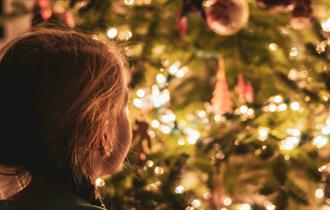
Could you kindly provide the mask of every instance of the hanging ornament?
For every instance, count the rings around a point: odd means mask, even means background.
[[[135,127],[132,132],[134,140],[133,151],[137,154],[139,155],[139,159],[141,160],[145,160],[146,158],[146,154],[148,154],[152,145],[151,144],[151,138],[148,132],[149,128],[149,124],[148,123],[144,118],[144,116],[140,116],[139,118],[135,120]]]
[[[247,103],[245,102],[252,103],[254,99],[254,97],[253,87],[250,82],[246,83],[243,74],[240,74],[238,78],[238,81],[236,87],[235,86],[235,91],[238,93],[240,102],[243,103]]]
[[[216,77],[216,82],[215,87],[211,101],[212,109],[215,114],[221,114],[230,113],[234,110],[232,108],[231,93],[228,86],[226,79],[225,72],[224,59],[221,55],[218,60],[218,71]]]
[[[311,0],[296,0],[294,8],[290,16],[289,22],[293,29],[300,30],[305,29],[311,26],[312,24],[312,4]]]
[[[179,13],[177,18],[176,25],[178,29],[181,34],[186,34],[188,30],[188,22],[187,17],[190,12],[193,11],[205,20],[206,20],[206,17],[204,9],[201,0],[182,0],[182,7]]]
[[[50,0],[37,0],[33,8],[33,10],[32,25],[34,26],[49,19],[52,15],[52,9]]]
[[[231,35],[236,33],[246,26],[249,16],[249,9],[247,4],[245,0],[215,0],[212,4],[207,6],[206,9],[207,18],[207,22],[210,28],[216,33],[220,35],[224,35],[226,36]]]
[[[257,4],[262,8],[272,11],[277,12],[288,12],[293,10],[294,6],[294,0],[257,0]]]

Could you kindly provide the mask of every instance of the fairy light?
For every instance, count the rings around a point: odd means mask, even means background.
[[[266,210],[275,210],[276,208],[277,207],[273,204],[269,202],[269,204],[268,202],[265,206]]]
[[[237,209],[238,210],[251,210],[251,206],[249,204],[245,203],[240,205],[239,205]]]
[[[326,146],[328,142],[328,138],[322,135],[318,136],[316,136],[313,140],[312,142],[314,146],[315,146],[320,149],[321,148],[325,146],[325,144]]]
[[[222,115],[218,114],[214,115],[214,121],[219,122],[223,121],[225,119]]]
[[[177,61],[173,63],[169,68],[169,72],[171,75],[175,75],[179,69],[179,68],[181,64],[181,62],[179,61]]]
[[[107,36],[111,39],[115,38],[117,35],[118,34],[118,30],[116,28],[112,27],[113,28],[109,28],[107,31]]]
[[[326,125],[329,126],[330,126],[330,117],[328,117],[325,122]]]
[[[152,166],[153,168],[154,162],[152,160],[148,160],[146,163],[147,166],[151,168]]]
[[[281,141],[280,145],[280,149],[282,150],[286,150],[288,151],[293,149],[297,147],[300,141],[300,138],[299,138],[295,136],[289,136],[291,137],[286,137],[285,139]]]
[[[226,206],[230,206],[232,203],[232,199],[230,198],[226,198],[223,200],[223,204]]]
[[[203,110],[199,110],[201,111],[198,111],[197,115],[201,118],[205,118],[206,116],[206,112]]]
[[[267,106],[269,107],[267,107],[269,112],[275,112],[277,110],[277,106],[274,104],[272,103]]]
[[[164,75],[159,73],[158,75],[157,73],[156,80],[158,85],[163,86],[165,85],[167,80],[165,76]]]
[[[322,128],[321,131],[323,135],[330,135],[330,126],[326,126]]]
[[[183,78],[188,71],[189,71],[189,67],[185,66],[181,68],[176,71],[175,76],[178,78]]]
[[[287,110],[287,104],[283,103],[279,105],[278,104],[277,111],[283,111]]]
[[[285,156],[284,154],[284,158],[286,161],[290,160],[290,156],[286,154]]]
[[[298,111],[300,108],[300,103],[296,101],[292,102],[290,104],[290,109],[294,111]]]
[[[298,71],[294,68],[293,68],[289,71],[288,76],[288,78],[294,81],[298,79],[299,79],[300,75],[300,72]]]
[[[188,143],[191,144],[196,144],[196,143],[200,137],[200,133],[197,131],[193,129],[189,128],[187,128],[185,132],[187,135]]]
[[[133,5],[135,1],[136,0],[124,0],[124,4],[129,5]]]
[[[185,139],[181,138],[179,140],[178,138],[178,143],[177,141],[178,145],[182,146],[185,145],[186,142]]]
[[[146,94],[145,90],[143,89],[138,89],[136,93],[137,96],[141,98],[145,96]]]
[[[184,193],[185,188],[181,185],[180,185],[175,188],[175,192],[176,194],[180,194]]]
[[[330,16],[328,19],[321,24],[322,30],[326,32],[330,32]]]
[[[301,136],[301,131],[297,128],[288,128],[286,131],[288,134],[293,136],[297,137]]]
[[[157,120],[152,120],[151,122],[151,126],[154,128],[158,128],[160,126],[160,122]]]
[[[122,40],[126,40],[126,41],[130,39],[132,36],[133,35],[131,31],[127,30],[121,32],[119,32],[118,37],[118,38]]]
[[[258,129],[258,139],[261,141],[265,141],[268,137],[269,133],[269,129],[264,127],[262,127]]]
[[[133,104],[138,108],[142,108],[143,104],[143,101],[141,99],[137,98],[136,98],[134,99],[133,100]]]
[[[248,109],[249,108],[245,105],[239,107],[239,112],[243,114],[247,113]]]
[[[160,130],[165,134],[167,134],[171,133],[171,128],[169,126],[165,125],[160,125]]]
[[[96,188],[97,187],[104,187],[106,185],[105,181],[101,178],[97,178],[95,181]]]
[[[175,114],[169,111],[169,112],[161,116],[161,121],[165,123],[169,123],[174,122],[176,118]]]
[[[269,49],[272,51],[276,51],[278,49],[278,45],[275,43],[270,43],[269,45]]]
[[[199,208],[201,205],[201,201],[198,199],[194,199],[191,203],[192,206],[196,208]]]
[[[212,199],[212,196],[210,192],[206,192],[203,194],[203,198],[206,200],[210,199],[211,197]]]
[[[157,176],[158,175],[164,174],[164,169],[161,167],[157,166],[156,168],[155,166],[154,172]]]
[[[321,199],[324,197],[324,190],[320,188],[319,188],[315,190],[314,194],[316,198]]]
[[[298,54],[298,49],[296,47],[292,47],[290,50],[289,55],[292,57],[296,57]]]
[[[271,101],[278,104],[283,102],[284,99],[283,98],[281,95],[276,95],[272,97],[271,96]]]

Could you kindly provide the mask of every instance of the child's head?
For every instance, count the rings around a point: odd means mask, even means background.
[[[32,175],[58,177],[65,181],[74,180],[78,183],[85,178],[93,179],[101,175],[114,172],[120,167],[127,153],[131,138],[131,132],[127,117],[127,84],[124,57],[112,43],[105,44],[86,35],[72,30],[47,29],[43,28],[33,30],[9,43],[1,52],[0,81],[0,165],[24,171],[29,171]]]

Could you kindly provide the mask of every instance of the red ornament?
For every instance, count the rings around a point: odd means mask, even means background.
[[[206,7],[207,21],[210,28],[216,33],[220,35],[231,35],[236,33],[246,26],[249,16],[249,9],[247,4],[245,0],[215,0],[214,3]]]
[[[290,16],[290,21],[289,19],[290,24],[294,29],[299,30],[305,29],[311,26],[312,24],[312,12],[313,12],[312,8],[312,4],[311,0],[296,0],[295,6]]]
[[[294,3],[293,0],[257,0],[257,4],[262,8],[267,9],[271,11],[278,12],[287,12],[292,11],[294,7]]]
[[[225,73],[224,58],[220,55],[218,62],[218,71],[216,77],[216,83],[215,88],[213,92],[213,96],[211,100],[212,109],[215,114],[219,114],[232,113],[233,109],[232,107],[231,94],[226,79]]]
[[[252,103],[254,101],[254,97],[253,86],[249,82],[247,83],[245,82],[244,77],[241,73],[238,78],[237,86],[236,84],[235,90],[238,94],[239,96],[239,100],[243,103],[247,103],[245,102]]]

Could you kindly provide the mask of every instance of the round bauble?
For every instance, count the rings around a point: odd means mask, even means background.
[[[249,9],[247,4],[245,0],[215,0],[211,5],[206,6],[206,12],[207,22],[210,28],[217,34],[227,36],[232,35],[236,33],[246,26],[249,16]]]

